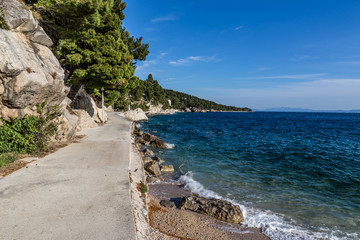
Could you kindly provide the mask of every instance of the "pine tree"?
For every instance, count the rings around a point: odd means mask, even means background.
[[[54,50],[62,65],[69,73],[69,82],[73,84],[84,84],[89,92],[94,95],[100,95],[100,87],[104,87],[109,94],[115,98],[110,101],[116,101],[120,95],[113,92],[118,91],[121,93],[127,92],[124,90],[129,87],[129,81],[134,75],[136,60],[145,60],[148,53],[148,44],[142,44],[142,38],[134,38],[121,26],[125,16],[123,12],[127,5],[120,0],[39,0],[35,6],[39,9],[43,17],[42,23],[56,43]]]

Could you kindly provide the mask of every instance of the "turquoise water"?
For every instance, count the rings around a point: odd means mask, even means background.
[[[227,199],[241,206],[248,226],[260,227],[271,239],[360,239],[360,114],[320,113],[257,113],[185,113],[155,116],[140,124],[143,130],[152,132],[169,143],[176,144],[173,149],[160,152],[160,157],[174,165],[180,176],[180,180],[190,190],[205,196]]]

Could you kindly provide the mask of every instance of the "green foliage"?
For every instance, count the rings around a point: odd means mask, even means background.
[[[107,103],[123,102],[120,96],[114,93],[115,90],[126,96],[126,89],[130,87],[129,82],[134,75],[136,60],[145,60],[148,53],[148,44],[142,44],[142,37],[138,38],[132,37],[126,29],[122,27],[122,21],[125,17],[123,12],[127,4],[119,0],[66,0],[62,1],[56,0],[39,0],[35,5],[41,13],[42,17],[41,22],[45,29],[56,43],[54,50],[61,63],[70,73],[69,78],[70,83],[75,84],[84,84],[91,95],[100,95],[99,89],[104,87],[109,94],[107,97]]]
[[[140,183],[140,189],[141,193],[145,194],[148,190],[147,186],[142,180]]]
[[[0,8],[0,29],[10,30],[9,29],[9,27],[6,22],[4,18],[3,10]]]
[[[162,104],[165,109],[170,107],[177,109],[183,109],[193,107],[210,110],[210,109],[222,111],[252,111],[248,108],[241,108],[223,105],[210,101],[198,98],[191,95],[171,90],[164,89],[159,85],[158,81],[154,80],[152,75],[149,74],[148,78],[144,81],[137,79],[136,88],[132,88],[129,93],[129,98],[133,103],[131,108],[139,107],[144,110],[148,110],[146,103],[150,102],[153,104]],[[171,100],[171,106],[169,104],[168,100]]]
[[[15,153],[2,153],[4,154],[0,154],[0,168],[5,166],[15,161],[18,157],[19,156]]]
[[[56,124],[50,122],[59,116],[60,116],[60,112],[58,111],[57,106],[47,107],[49,108],[45,109],[46,103],[46,102],[37,106],[39,116],[31,116],[27,115],[23,118],[15,118],[9,123],[1,120],[3,125],[0,128],[0,153],[14,152],[21,153],[28,153],[41,152],[46,151],[48,142],[52,136],[56,133],[57,128]]]

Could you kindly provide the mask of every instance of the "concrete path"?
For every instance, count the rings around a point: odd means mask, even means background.
[[[128,240],[135,239],[135,229],[129,194],[129,180],[128,175],[130,143],[130,122],[113,113],[109,115],[110,121],[104,126],[83,131],[78,134],[88,135],[78,143],[74,143],[30,164],[25,168],[19,170],[10,175],[0,179],[0,240],[47,239],[70,239],[83,240],[97,239],[101,240],[114,239]]]

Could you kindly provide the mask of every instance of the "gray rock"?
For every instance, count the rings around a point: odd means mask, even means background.
[[[145,169],[149,174],[157,176],[161,175],[161,172],[159,164],[156,162],[152,161],[146,164],[145,165]]]
[[[138,108],[134,110],[130,110],[124,113],[124,116],[130,120],[133,121],[147,121],[148,119],[148,118],[143,110],[139,108]]]
[[[134,126],[134,135],[140,137],[141,137],[143,133],[144,132],[140,130],[136,125],[135,123]]]
[[[12,30],[26,34],[29,40],[35,43],[50,47],[53,43],[49,36],[45,32],[41,26],[39,26],[38,21],[35,20],[31,11],[24,8],[24,6],[17,0],[0,0],[0,6],[3,10],[5,20],[11,30]]]
[[[0,117],[8,121],[15,117],[21,117],[27,114],[36,115],[36,104],[40,104],[45,101],[50,105],[59,104],[64,100],[69,90],[64,84],[64,71],[50,49],[42,45],[34,43],[30,43],[26,36],[20,33],[13,32],[0,29],[0,113]]]
[[[28,36],[31,41],[39,44],[44,45],[49,47],[53,45],[53,41],[50,38],[45,32],[42,27],[39,26],[36,30],[36,31],[31,32]]]
[[[176,207],[175,203],[169,200],[161,200],[160,203],[160,205],[168,208],[176,208]]]
[[[154,183],[162,181],[161,177],[152,175],[148,175],[146,179],[146,182],[149,183]]]
[[[161,167],[160,165],[161,171],[162,172],[174,172],[174,168],[173,165],[162,165]]]
[[[73,139],[74,139],[76,132],[78,117],[71,111],[65,108],[63,111],[63,115],[53,121],[57,124],[58,129],[56,133],[53,137],[52,136],[51,142],[61,143],[65,143]]]
[[[164,141],[153,135],[144,132],[142,135],[137,137],[136,142],[145,145],[149,145],[154,148],[158,148],[167,149],[169,148],[167,143]]]
[[[32,22],[33,26],[33,30],[36,26],[36,22],[32,15],[31,11],[25,9],[21,3],[19,1],[15,0],[0,0],[0,7],[3,11],[5,19],[5,20],[10,28],[11,29],[15,29],[21,25],[28,22]]]
[[[156,156],[155,155],[152,159],[160,164],[164,163],[165,161],[160,158],[161,157]]]
[[[92,97],[88,94],[86,92],[84,89],[81,89],[71,104],[71,107],[75,109],[82,109],[86,111],[94,121],[98,123],[105,122],[106,122],[108,118],[105,110],[105,108],[103,112],[102,109],[98,107]],[[103,115],[101,114],[104,114],[104,118],[103,120]]]
[[[145,156],[146,155],[150,156],[154,155],[154,152],[147,148],[145,148],[143,152]]]
[[[90,116],[85,110],[73,109],[72,111],[75,113],[78,118],[77,125],[77,126],[76,130],[79,131],[90,128],[93,128],[98,126],[94,120],[94,119],[90,117]]]
[[[154,161],[153,160],[153,159],[149,157],[145,156],[143,159],[144,163],[146,164]]]
[[[183,198],[179,205],[180,208],[190,210],[199,213],[208,215],[220,220],[228,222],[237,224],[243,222],[244,218],[240,207],[229,202],[221,200],[213,199],[208,199],[197,196],[188,196]]]

